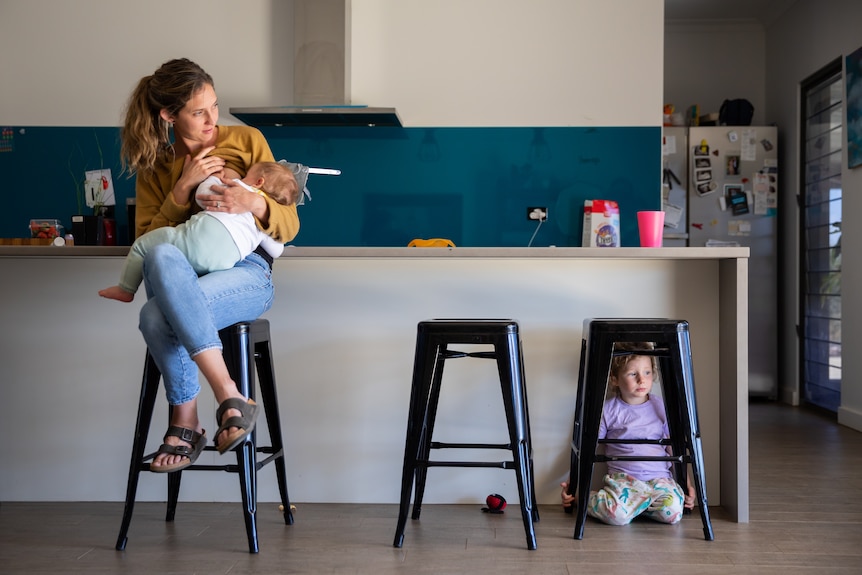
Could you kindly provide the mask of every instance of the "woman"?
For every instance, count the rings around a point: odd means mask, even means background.
[[[208,211],[252,214],[259,228],[282,244],[294,238],[300,228],[295,205],[285,206],[269,198],[248,191],[234,181],[213,188],[213,194],[193,198],[194,191],[203,180],[227,166],[244,175],[253,163],[275,160],[266,140],[257,129],[245,126],[218,126],[218,102],[212,78],[198,65],[184,58],[165,62],[153,75],[142,78],[130,97],[121,139],[121,154],[124,167],[136,175],[136,236],[163,226],[174,226],[187,220],[200,204]],[[198,277],[184,256],[173,246],[165,245],[151,251],[144,260],[144,283],[148,299],[140,313],[140,329],[152,356],[163,375],[167,398],[173,409],[169,429],[150,467],[154,472],[174,472],[189,466],[197,459],[207,440],[197,412],[198,368],[209,384],[219,405],[216,417],[219,428],[213,439],[221,453],[240,445],[253,429],[257,415],[257,404],[241,396],[224,362],[218,330],[237,322],[254,320],[272,306],[271,260],[263,249],[252,253],[232,268]]]

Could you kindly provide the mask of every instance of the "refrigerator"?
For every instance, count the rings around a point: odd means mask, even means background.
[[[749,275],[749,393],[753,396],[764,396],[773,399],[777,397],[777,351],[778,343],[777,320],[777,226],[778,190],[777,128],[773,126],[711,126],[688,128],[687,141],[687,244],[691,247],[738,245],[750,248]]]
[[[663,236],[663,247],[686,247],[688,238],[687,217],[688,189],[688,127],[663,127],[662,142],[662,208],[665,213],[665,224]]]

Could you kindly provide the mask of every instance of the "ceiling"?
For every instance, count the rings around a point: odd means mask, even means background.
[[[769,25],[798,0],[665,0],[665,20],[756,20],[765,26]]]

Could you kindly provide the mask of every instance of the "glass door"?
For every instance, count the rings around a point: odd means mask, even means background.
[[[801,265],[801,345],[803,401],[836,412],[839,407],[842,371],[841,352],[841,250],[842,188],[841,176],[844,123],[843,84],[840,59],[802,84],[802,170]]]

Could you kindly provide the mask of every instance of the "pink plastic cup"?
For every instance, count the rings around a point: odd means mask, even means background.
[[[662,211],[639,211],[637,214],[640,243],[641,247],[662,247],[662,239],[665,213]]]

